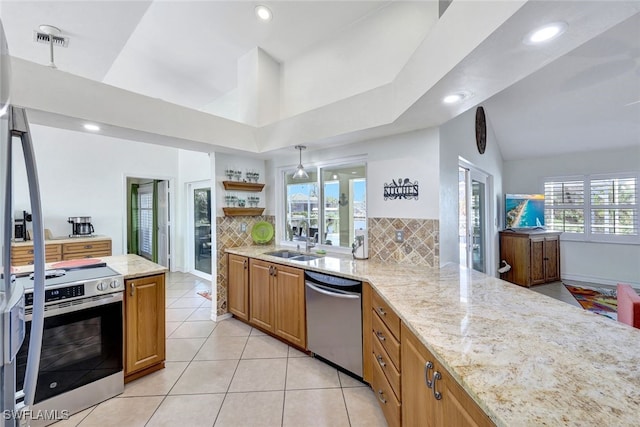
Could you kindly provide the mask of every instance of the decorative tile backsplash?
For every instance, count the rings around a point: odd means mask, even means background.
[[[439,220],[433,219],[372,218],[368,218],[369,259],[384,262],[435,267],[439,266]],[[404,230],[404,243],[394,242],[395,230]]]
[[[369,258],[376,261],[391,263],[427,266],[439,266],[439,220],[429,219],[375,218],[368,218]],[[254,224],[259,221],[267,221],[275,226],[275,216],[242,216],[238,217],[216,217],[217,246],[217,315],[227,314],[227,258],[225,252],[226,248],[254,245],[250,232]],[[396,230],[404,230],[404,243],[395,243],[394,237]],[[241,231],[242,223],[246,223],[246,231]]]
[[[262,221],[267,221],[275,226],[275,216],[237,216],[235,217],[216,217],[217,252],[217,314],[219,315],[227,313],[227,258],[224,252],[226,248],[254,245],[251,235],[251,230],[255,223]],[[242,223],[246,224],[246,231],[241,231]]]

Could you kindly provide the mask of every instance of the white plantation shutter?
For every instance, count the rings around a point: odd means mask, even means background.
[[[141,256],[151,259],[152,255],[153,223],[153,184],[140,185],[138,192],[138,206],[139,212],[138,216],[139,226],[139,252]]]
[[[560,231],[582,235],[584,239],[591,241],[602,241],[640,243],[638,189],[638,175],[630,173],[559,178],[549,178],[544,182],[545,196],[545,224],[548,229]]]
[[[585,211],[584,180],[558,180],[545,182],[545,225],[548,229],[552,230],[575,233],[585,233],[584,215]]]
[[[591,179],[590,184],[590,198],[591,210],[590,221],[592,234],[619,235],[638,235],[638,213],[637,190],[637,177],[622,177],[620,178],[611,178]]]

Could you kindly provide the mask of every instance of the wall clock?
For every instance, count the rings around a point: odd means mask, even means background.
[[[484,154],[486,147],[486,120],[484,110],[482,106],[479,106],[476,110],[475,125],[476,139],[476,143],[478,150],[480,154]]]

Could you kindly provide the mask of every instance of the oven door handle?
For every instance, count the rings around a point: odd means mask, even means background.
[[[63,307],[56,308],[45,311],[45,318],[51,317],[96,307],[121,302],[123,301],[123,291],[100,295],[98,299],[81,303],[76,303],[83,300],[73,300],[70,304]],[[32,315],[30,313],[24,317],[27,322],[32,320]],[[48,307],[55,306],[56,305],[51,305]]]
[[[358,299],[362,296],[358,294],[349,293],[329,288],[322,287],[318,285],[310,283],[308,281],[304,283],[308,288],[319,293],[329,296],[338,298],[349,299]]]

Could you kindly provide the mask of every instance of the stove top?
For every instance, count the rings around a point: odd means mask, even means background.
[[[66,300],[86,298],[124,291],[124,279],[122,275],[105,264],[105,263],[67,269],[47,270],[45,282],[45,304],[52,303],[61,300]],[[31,306],[33,301],[34,284],[33,275],[17,278],[25,290],[25,306]]]

